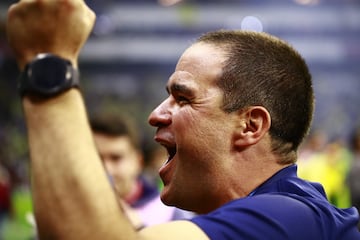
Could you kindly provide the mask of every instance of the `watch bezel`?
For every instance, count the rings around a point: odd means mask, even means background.
[[[50,97],[55,96],[71,88],[75,87],[79,87],[79,82],[78,71],[74,68],[69,60],[65,59],[53,54],[48,53],[37,55],[34,60],[27,64],[24,71],[21,73],[19,83],[19,90],[22,97],[27,94],[29,94],[47,98]],[[44,67],[49,67],[54,69],[44,69]]]

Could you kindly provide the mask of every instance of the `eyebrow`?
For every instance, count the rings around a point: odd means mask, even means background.
[[[183,84],[175,83],[171,84],[170,86],[166,86],[166,90],[169,94],[173,92],[180,92],[186,95],[191,95],[193,94],[193,90],[187,86]]]

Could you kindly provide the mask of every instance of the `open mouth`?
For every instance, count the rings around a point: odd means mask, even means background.
[[[167,146],[165,146],[168,153],[168,158],[165,164],[169,163],[174,157],[176,153],[176,146],[171,146],[173,147]]]

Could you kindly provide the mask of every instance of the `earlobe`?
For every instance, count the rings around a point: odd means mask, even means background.
[[[259,106],[253,106],[248,108],[244,112],[244,109],[239,115],[239,121],[234,136],[234,143],[236,148],[245,148],[251,145],[255,144],[261,140],[265,134],[269,131],[271,124],[271,118],[269,113],[265,107]]]

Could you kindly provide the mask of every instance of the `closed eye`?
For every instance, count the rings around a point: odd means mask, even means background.
[[[177,103],[181,106],[191,103],[192,97],[194,96],[194,92],[193,89],[186,85],[178,83],[172,83],[171,85],[166,87],[167,92],[172,95]]]
[[[180,106],[185,105],[190,103],[190,100],[187,98],[183,96],[177,96],[175,97],[176,101]]]

